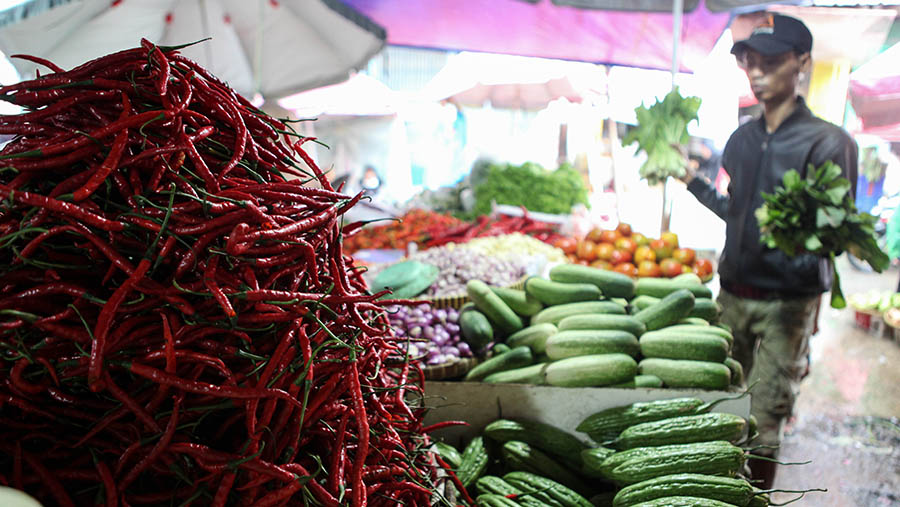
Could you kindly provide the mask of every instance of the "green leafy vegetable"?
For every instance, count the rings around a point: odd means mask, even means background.
[[[623,147],[637,142],[639,150],[647,153],[647,159],[640,169],[640,176],[646,179],[652,185],[663,181],[669,176],[681,177],[685,175],[685,159],[675,145],[686,145],[690,139],[687,129],[687,125],[698,118],[697,113],[702,100],[697,97],[683,97],[675,87],[664,99],[647,108],[643,104],[635,109],[638,124],[622,140]]]
[[[770,248],[777,248],[792,256],[805,252],[830,257],[834,276],[831,301],[831,307],[842,308],[846,306],[840,286],[840,280],[834,261],[835,256],[845,250],[868,263],[875,271],[880,272],[889,267],[890,259],[879,247],[874,236],[874,228],[877,218],[867,213],[858,213],[852,195],[850,181],[842,177],[842,169],[837,165],[828,161],[818,168],[809,165],[807,176],[804,180],[796,170],[790,170],[783,176],[783,186],[777,187],[773,194],[763,193],[764,204],[754,212],[761,231],[760,240]]]
[[[535,163],[527,162],[519,166],[508,164],[491,164],[477,179],[473,177],[475,204],[472,214],[476,216],[490,214],[492,201],[501,204],[522,206],[531,211],[558,214],[569,214],[572,206],[579,203],[589,206],[588,192],[581,174],[569,165],[565,164],[554,171],[547,170]]]

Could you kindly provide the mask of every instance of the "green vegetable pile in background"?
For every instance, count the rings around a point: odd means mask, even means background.
[[[790,170],[783,176],[783,186],[776,188],[773,194],[762,193],[764,203],[755,213],[761,232],[761,241],[771,248],[777,248],[792,256],[805,252],[830,257],[834,276],[831,301],[831,307],[840,308],[847,306],[840,288],[840,281],[834,261],[835,256],[845,250],[868,263],[875,271],[880,272],[889,267],[890,259],[879,247],[874,236],[874,228],[877,218],[867,213],[858,213],[851,192],[851,183],[843,177],[841,167],[827,160],[823,165],[817,168],[810,165],[807,176],[804,180],[796,170]]]
[[[662,101],[658,101],[648,108],[643,104],[635,109],[638,124],[622,140],[623,147],[638,141],[639,151],[644,151],[647,155],[647,159],[639,171],[641,177],[646,179],[651,186],[664,181],[669,176],[684,177],[686,160],[675,145],[686,145],[690,139],[687,129],[687,125],[698,118],[697,113],[702,100],[697,97],[683,97],[675,87]]]
[[[474,216],[490,214],[492,210],[492,201],[500,204],[523,206],[530,211],[558,214],[569,214],[573,205],[580,203],[589,206],[588,191],[580,173],[569,165],[565,164],[554,171],[547,170],[535,163],[527,162],[519,166],[510,164],[490,164],[483,176],[476,181],[473,177],[475,199]]]

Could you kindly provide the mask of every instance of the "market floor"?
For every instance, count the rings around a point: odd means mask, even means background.
[[[877,336],[856,326],[853,309],[835,310],[828,307],[827,294],[822,304],[819,333],[811,340],[812,372],[802,383],[795,407],[795,415],[786,431],[779,460],[787,462],[812,461],[808,465],[780,466],[774,488],[800,490],[810,488],[828,488],[828,493],[811,493],[793,505],[800,507],[863,507],[900,506],[900,340],[895,341],[884,335]],[[843,258],[838,263],[844,295],[876,289],[896,290],[900,272],[895,268],[882,274],[864,273],[854,268]],[[782,502],[795,498],[796,494],[776,493],[772,501]]]

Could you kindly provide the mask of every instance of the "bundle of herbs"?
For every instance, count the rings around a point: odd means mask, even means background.
[[[805,179],[795,170],[788,171],[783,178],[783,186],[776,188],[773,194],[762,193],[764,203],[755,213],[761,231],[760,240],[770,248],[778,248],[792,257],[806,252],[830,258],[834,276],[831,294],[831,307],[842,308],[846,305],[840,286],[840,280],[834,261],[836,256],[845,251],[867,262],[875,271],[880,272],[889,267],[890,259],[878,245],[874,236],[874,225],[878,219],[867,213],[859,213],[855,205],[850,181],[843,177],[841,167],[827,160],[823,165],[817,168],[810,165]]]
[[[624,147],[637,141],[639,151],[644,151],[647,155],[647,159],[639,170],[640,176],[646,179],[651,186],[665,181],[668,176],[681,177],[685,175],[686,159],[677,146],[687,144],[691,138],[686,128],[690,122],[698,119],[697,113],[702,100],[697,97],[685,97],[675,88],[661,101],[657,102],[648,108],[643,104],[635,109],[638,124],[621,140]]]

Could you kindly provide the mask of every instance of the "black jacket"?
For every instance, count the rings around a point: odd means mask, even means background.
[[[719,195],[711,184],[701,178],[693,179],[687,187],[698,199],[726,222],[726,239],[718,270],[723,285],[730,283],[799,296],[819,294],[830,289],[832,278],[827,259],[809,254],[790,257],[778,250],[770,249],[761,243],[759,230],[754,211],[763,204],[761,192],[772,193],[775,187],[781,185],[783,176],[789,169],[796,169],[805,178],[809,163],[817,167],[829,159],[842,168],[844,176],[850,180],[854,196],[857,179],[857,147],[855,142],[843,129],[813,115],[800,97],[796,109],[771,135],[766,132],[765,119],[752,120],[738,128],[731,136],[724,149],[722,163],[730,178],[727,196]]]

